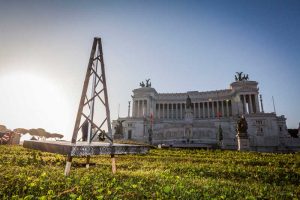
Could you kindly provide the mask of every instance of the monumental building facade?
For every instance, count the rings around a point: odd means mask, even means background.
[[[146,142],[157,145],[161,144],[172,147],[198,147],[232,149],[237,149],[236,128],[236,122],[240,116],[244,116],[248,124],[248,132],[250,149],[256,151],[268,151],[272,152],[281,151],[295,151],[300,150],[300,143],[299,138],[291,138],[287,131],[286,119],[283,115],[278,116],[274,113],[264,113],[263,108],[262,101],[259,96],[258,82],[249,80],[248,75],[242,77],[242,73],[230,84],[229,89],[202,92],[194,91],[189,91],[185,93],[158,93],[147,79],[147,84],[141,83],[139,88],[133,90],[132,101],[132,116],[129,111],[127,116],[113,121],[113,133],[115,138],[126,139]],[[114,132],[120,125],[123,131]]]

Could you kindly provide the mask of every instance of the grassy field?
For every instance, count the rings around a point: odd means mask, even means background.
[[[95,156],[90,160],[97,164],[87,169],[81,166],[85,159],[75,159],[73,163],[70,176],[66,178],[63,174],[65,163],[65,157],[58,155],[25,149],[20,146],[2,146],[0,148],[0,199],[123,199],[300,199],[300,153],[294,154],[276,154],[247,152],[225,151],[153,149],[146,155],[124,155],[116,157],[117,165],[117,172],[114,176],[111,172],[110,156]]]

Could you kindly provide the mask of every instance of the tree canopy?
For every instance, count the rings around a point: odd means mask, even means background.
[[[24,134],[28,133],[33,136],[36,136],[42,138],[42,137],[47,138],[60,138],[60,139],[64,137],[62,134],[56,133],[51,133],[46,131],[45,129],[41,128],[33,129],[17,128],[12,131],[9,129],[4,125],[0,125],[0,132],[4,133],[9,132],[13,132],[19,134]]]

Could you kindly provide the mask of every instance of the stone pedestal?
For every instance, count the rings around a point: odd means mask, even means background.
[[[248,137],[246,133],[238,133],[237,136],[238,147],[238,151],[246,151],[250,150],[249,138]]]
[[[218,142],[218,144],[220,149],[224,149],[224,146],[223,141],[224,140]]]
[[[187,110],[186,108],[185,117],[185,121],[187,122],[191,122],[192,124],[193,120],[193,114],[191,109],[189,107]]]

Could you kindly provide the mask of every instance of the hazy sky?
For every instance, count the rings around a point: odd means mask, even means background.
[[[4,124],[12,129],[20,127],[29,128],[42,127],[51,132],[59,132],[65,134],[67,139],[71,136],[83,83],[93,37],[98,36],[102,37],[107,77],[108,90],[112,119],[117,119],[118,105],[120,103],[120,116],[126,116],[128,102],[131,98],[132,90],[138,87],[140,82],[147,78],[151,78],[152,86],[159,92],[184,92],[194,90],[203,91],[229,88],[230,83],[234,81],[235,72],[242,71],[249,74],[250,79],[259,82],[260,92],[263,96],[265,112],[273,112],[272,96],[274,96],[277,114],[286,116],[288,128],[297,128],[300,120],[300,1],[286,0],[282,1],[268,0],[251,1],[247,0],[229,1],[105,1],[0,1],[0,124]]]

